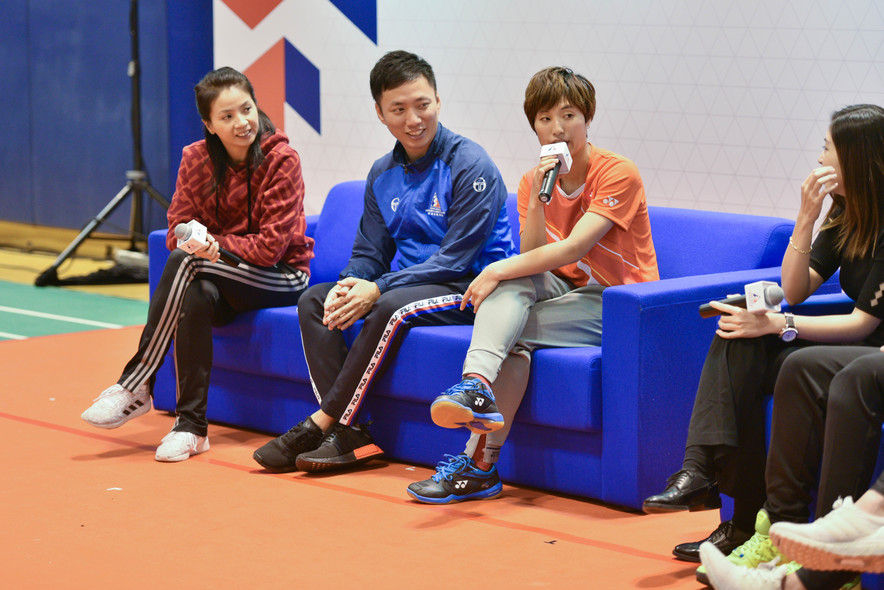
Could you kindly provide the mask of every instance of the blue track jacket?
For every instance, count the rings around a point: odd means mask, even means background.
[[[374,163],[367,179],[363,213],[349,262],[339,277],[354,277],[376,282],[381,292],[405,286],[442,283],[480,272],[488,264],[515,254],[506,206],[507,191],[498,169],[482,147],[470,140],[446,129],[440,124],[427,154],[416,162],[408,163],[403,147],[398,141],[392,151]],[[398,251],[397,270],[391,272],[391,266]]]

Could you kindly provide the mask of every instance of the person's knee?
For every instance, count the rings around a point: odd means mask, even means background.
[[[177,267],[181,265],[190,255],[183,250],[177,248],[172,250],[166,262],[166,266],[170,266]]]
[[[184,311],[191,310],[198,307],[204,307],[211,308],[220,298],[220,293],[216,285],[210,281],[195,279],[189,283],[184,295],[183,306]]]
[[[809,378],[820,361],[818,353],[812,347],[799,349],[788,355],[783,361],[778,373],[777,386],[778,390],[784,387],[791,388]]]
[[[877,408],[881,406],[881,393],[884,389],[884,354],[877,351],[856,359],[851,362],[835,375],[830,385],[828,406],[830,410],[845,410],[849,411],[858,407]]]
[[[298,301],[298,309],[299,321],[315,321],[317,317],[321,318],[324,313],[325,300],[335,283],[321,283],[309,287],[302,293]]]

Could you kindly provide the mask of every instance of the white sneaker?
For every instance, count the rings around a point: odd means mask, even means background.
[[[155,460],[163,462],[176,462],[183,461],[189,458],[190,456],[208,451],[210,447],[209,442],[207,437],[199,436],[188,432],[172,431],[162,439],[161,445],[156,449]]]
[[[791,567],[787,565],[776,565],[780,557],[775,558],[773,562],[762,563],[754,568],[735,564],[719,551],[715,545],[707,541],[700,546],[700,556],[711,586],[717,590],[780,590],[785,577],[797,568],[797,564]]]
[[[81,414],[81,418],[92,426],[107,429],[117,428],[132,419],[148,412],[151,407],[150,393],[147,384],[141,385],[134,393],[124,388],[117,383],[102,392],[90,407]]]
[[[884,571],[884,519],[855,507],[851,497],[836,500],[832,512],[809,524],[781,522],[773,524],[769,532],[772,539],[785,554],[809,568],[824,570],[843,570],[880,573]]]

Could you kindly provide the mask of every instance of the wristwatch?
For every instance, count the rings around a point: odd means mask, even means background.
[[[779,337],[785,342],[791,342],[798,337],[798,331],[795,325],[794,317],[792,313],[786,312],[782,315],[784,315],[786,325],[780,332]]]

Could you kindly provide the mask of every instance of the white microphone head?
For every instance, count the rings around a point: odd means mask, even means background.
[[[560,164],[559,174],[566,174],[570,169],[572,162],[572,158],[566,142],[556,142],[558,143],[548,144],[541,146],[540,157],[551,155],[557,156]]]
[[[192,228],[184,223],[179,223],[175,228],[174,233],[177,239],[182,241],[186,241],[189,239],[192,232]]]
[[[766,287],[764,290],[764,298],[767,304],[773,307],[779,305],[784,299],[784,290],[778,285],[772,285]]]

